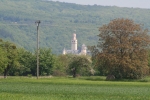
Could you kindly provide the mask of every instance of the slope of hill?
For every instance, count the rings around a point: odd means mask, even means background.
[[[0,0],[0,38],[11,41],[15,43],[20,47],[23,47],[28,50],[33,51],[36,47],[36,28],[35,21],[37,20],[41,20],[40,29],[40,47],[47,47],[52,48],[53,53],[58,54],[62,53],[62,51],[64,47],[70,49],[71,42],[72,35],[75,29],[77,32],[78,46],[80,49],[83,42],[87,45],[92,45],[97,43],[97,36],[95,35],[99,34],[98,27],[103,26],[101,25],[106,24],[111,20],[117,18],[127,18],[132,19],[136,22],[144,25],[145,28],[150,28],[150,16],[150,9],[128,8],[123,8],[112,6],[114,7],[105,6],[101,6],[93,5],[95,6],[85,5],[80,5],[68,3],[55,2],[51,1],[41,0]]]

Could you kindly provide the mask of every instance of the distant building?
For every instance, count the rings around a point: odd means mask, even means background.
[[[73,37],[71,41],[71,50],[67,50],[64,48],[63,52],[64,56],[66,54],[74,54],[78,55],[78,54],[82,55],[86,55],[87,51],[87,48],[84,43],[81,48],[81,52],[79,52],[78,48],[77,50],[77,45],[76,32],[75,34],[74,32]]]

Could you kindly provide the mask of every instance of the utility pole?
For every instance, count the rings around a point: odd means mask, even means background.
[[[39,20],[35,22],[37,25],[37,80],[39,77],[39,24],[42,22]]]

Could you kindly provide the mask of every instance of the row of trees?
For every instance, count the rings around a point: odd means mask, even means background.
[[[53,54],[52,55],[51,49],[45,48],[41,48],[40,50],[39,59],[40,57],[39,71],[39,75],[42,76],[46,76],[53,75],[58,76],[73,75],[73,77],[77,77],[79,75],[90,75],[91,66],[91,62],[90,58],[85,56],[80,55],[61,55],[57,56]],[[14,76],[25,76],[29,75],[36,76],[36,66],[37,68],[36,61],[36,52],[32,53],[22,48],[17,48],[15,44],[9,42],[5,42],[1,40],[0,43],[0,73],[4,75],[4,77],[5,79],[7,75]]]

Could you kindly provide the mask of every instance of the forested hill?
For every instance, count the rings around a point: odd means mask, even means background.
[[[40,29],[40,47],[47,47],[52,48],[53,53],[59,54],[63,52],[62,51],[64,47],[68,49],[72,48],[71,47],[71,43],[70,43],[74,30],[76,30],[78,42],[78,48],[80,48],[83,43],[87,45],[92,45],[97,43],[97,35],[99,34],[98,27],[103,26],[101,25],[106,24],[111,20],[117,18],[125,18],[132,19],[136,22],[144,25],[145,28],[150,28],[150,9],[128,8],[123,8],[112,6],[114,7],[104,6],[100,6],[96,5],[92,6],[88,5],[80,5],[68,3],[55,2],[51,1],[41,0],[0,0],[0,38],[16,43],[19,47],[23,47],[28,50],[33,51],[36,47],[36,28],[35,21],[37,20],[41,20]]]

